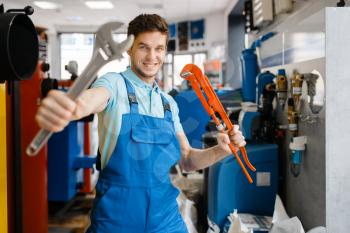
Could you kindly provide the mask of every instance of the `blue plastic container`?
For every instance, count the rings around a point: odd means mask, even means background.
[[[248,213],[257,215],[272,216],[274,208],[275,199],[277,191],[278,175],[278,158],[277,145],[273,144],[250,144],[246,146],[249,159],[258,171],[250,173],[254,183],[250,185],[233,155],[210,167],[208,179],[208,215],[209,219],[218,225],[222,229],[228,215],[237,209],[239,213]]]
[[[246,49],[242,51],[241,59],[242,69],[242,85],[243,101],[246,102],[255,102],[256,98],[256,78],[258,73],[257,56],[255,52],[255,49]]]
[[[75,196],[77,189],[77,183],[82,181],[82,174],[79,175],[78,171],[74,168],[76,157],[84,157],[84,123],[75,121],[69,124],[62,132],[56,133],[51,137],[48,143],[48,201],[68,201]]]

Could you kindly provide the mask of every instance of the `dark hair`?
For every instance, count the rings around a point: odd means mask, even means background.
[[[167,42],[168,40],[168,25],[164,19],[158,15],[156,14],[141,14],[135,18],[129,23],[128,27],[127,36],[131,35],[131,34],[135,36],[135,39],[140,33],[147,32],[151,32],[158,31],[167,36]]]

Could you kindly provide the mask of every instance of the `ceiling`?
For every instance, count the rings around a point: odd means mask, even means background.
[[[117,20],[127,23],[136,16],[141,13],[156,13],[162,16],[169,22],[179,20],[193,19],[195,17],[204,17],[209,14],[213,13],[222,12],[232,5],[232,0],[142,0],[110,0],[113,4],[115,8],[108,10],[94,10],[90,9],[84,4],[84,0],[47,0],[61,5],[60,9],[56,10],[43,10],[35,6],[31,0],[3,0],[5,10],[11,8],[22,8],[28,5],[33,6],[35,11],[31,18],[35,25],[46,27],[53,31],[72,30],[68,28],[78,28],[88,30],[93,30],[98,26],[108,21]]]

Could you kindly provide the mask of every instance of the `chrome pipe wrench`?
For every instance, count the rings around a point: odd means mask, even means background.
[[[134,40],[134,36],[132,35],[122,42],[118,43],[114,41],[112,36],[112,32],[121,27],[124,24],[120,22],[109,22],[104,24],[97,30],[96,35],[94,46],[93,54],[91,60],[78,78],[74,82],[66,94],[73,100],[77,99],[80,94],[90,86],[95,79],[98,71],[106,64],[114,60],[123,58],[122,54],[126,51],[131,47]],[[31,156],[35,156],[45,144],[53,133],[49,131],[42,128],[36,135],[32,141],[28,146],[26,150],[27,155]]]

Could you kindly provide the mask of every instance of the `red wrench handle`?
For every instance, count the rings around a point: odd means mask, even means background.
[[[222,126],[221,122],[216,117],[215,113],[218,113],[223,121],[227,128],[228,132],[233,130],[233,125],[230,120],[225,110],[215,92],[211,85],[209,80],[202,72],[199,67],[193,64],[187,64],[181,72],[181,77],[182,77],[191,83],[193,89],[200,100],[202,104],[205,109],[215,122],[217,127]],[[252,183],[253,181],[232,143],[230,143],[229,146],[236,159],[243,171],[249,182]],[[246,152],[245,147],[239,147],[241,153],[245,162],[250,169],[255,172],[256,170],[254,166],[250,162]],[[224,128],[220,127],[220,132],[225,132]],[[202,94],[205,93],[206,97]]]

